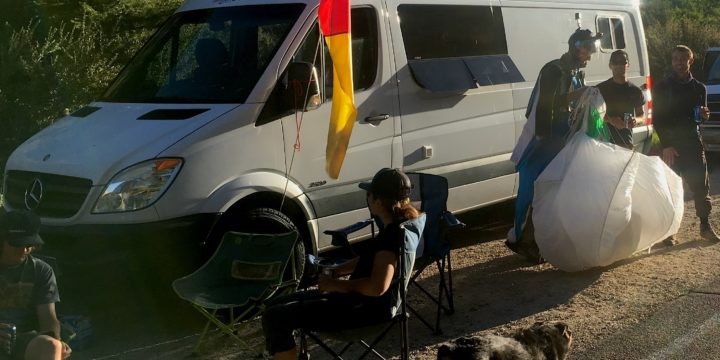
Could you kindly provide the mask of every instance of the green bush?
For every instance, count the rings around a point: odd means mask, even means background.
[[[696,75],[700,75],[705,51],[708,47],[720,45],[720,9],[715,5],[716,0],[649,0],[644,3],[641,9],[644,24],[650,63],[651,73],[655,79],[660,79],[671,71],[670,61],[672,48],[679,44],[687,45],[695,52],[696,60],[691,70]]]

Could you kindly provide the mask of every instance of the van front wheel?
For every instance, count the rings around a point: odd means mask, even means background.
[[[293,254],[295,266],[294,270],[298,279],[301,279],[304,274],[306,258],[305,238],[303,240],[303,234],[289,217],[280,211],[270,208],[256,208],[243,213],[238,219],[236,224],[231,224],[231,230],[236,231],[252,233],[263,233],[268,234],[283,233],[291,231],[297,231],[298,237]],[[284,279],[292,279],[292,270],[289,266],[285,272]]]

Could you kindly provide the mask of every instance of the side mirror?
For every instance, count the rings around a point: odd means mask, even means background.
[[[288,103],[293,104],[294,110],[307,111],[317,109],[321,103],[321,99],[317,71],[311,63],[305,62],[294,62],[289,64],[287,71],[288,91],[286,93]],[[300,107],[301,103],[304,106]]]

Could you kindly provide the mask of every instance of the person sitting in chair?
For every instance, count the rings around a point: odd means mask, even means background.
[[[59,294],[53,269],[45,262],[30,255],[35,247],[44,244],[38,234],[40,220],[33,213],[14,211],[7,212],[0,206],[0,350],[0,359],[51,359],[56,360],[68,358],[71,352],[69,346],[60,340],[60,323],[56,317],[55,303],[59,301]],[[14,340],[11,335],[13,331],[16,335]]]
[[[404,239],[400,226],[403,222],[417,218],[421,215],[410,203],[409,195],[411,188],[410,180],[401,170],[385,168],[376,173],[372,181],[359,184],[359,187],[367,191],[367,204],[372,215],[380,219],[384,226],[369,245],[370,251],[348,262],[341,268],[336,270],[334,276],[351,274],[349,281],[320,274],[318,290],[304,291],[278,298],[268,304],[262,318],[262,325],[266,341],[266,347],[274,359],[297,359],[297,353],[292,331],[300,328],[312,331],[331,331],[374,324],[393,318],[392,309],[395,303],[392,297],[392,284],[397,268],[400,247]]]

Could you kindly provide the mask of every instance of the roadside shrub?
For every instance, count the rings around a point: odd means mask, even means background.
[[[720,46],[720,32],[712,22],[700,21],[687,17],[670,17],[664,22],[652,22],[646,29],[646,37],[650,61],[651,72],[656,80],[665,76],[672,70],[670,61],[672,48],[679,43],[689,46],[695,54],[696,58],[691,70],[696,75],[700,75],[705,51],[709,47]]]

